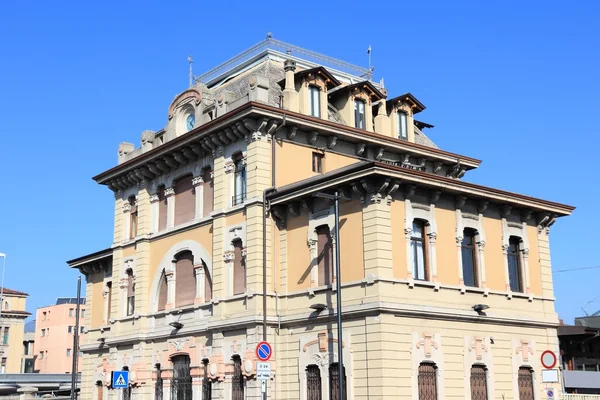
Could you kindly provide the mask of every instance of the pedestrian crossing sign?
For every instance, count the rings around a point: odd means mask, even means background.
[[[112,374],[112,388],[114,389],[123,388],[127,388],[129,385],[129,371],[113,371]]]

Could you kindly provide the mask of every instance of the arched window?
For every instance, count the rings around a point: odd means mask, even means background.
[[[418,371],[418,390],[419,400],[437,400],[437,369],[435,365],[436,364],[424,362],[420,364]]]
[[[323,225],[316,228],[317,238],[318,286],[331,285],[333,280],[333,249],[329,225]]]
[[[103,400],[103,386],[102,381],[98,380],[100,381],[96,381],[96,399],[99,400]]]
[[[518,374],[518,380],[519,400],[534,400],[533,374],[533,369],[526,367],[520,367]]]
[[[175,278],[175,306],[178,307],[190,305],[194,303],[196,292],[196,281],[193,263],[193,256],[191,251],[186,251],[176,255]]]
[[[168,287],[167,278],[164,269],[163,269],[160,280],[159,294],[158,303],[158,311],[162,311],[165,310],[168,299]]]
[[[153,400],[162,400],[163,398],[163,382],[161,366],[158,362],[155,366],[156,368],[156,372],[155,393],[155,399]]]
[[[307,385],[307,400],[322,400],[322,385],[319,366],[315,365],[308,365],[306,369]]]
[[[416,219],[413,222],[411,236],[411,249],[413,264],[413,278],[419,280],[428,280],[429,278],[427,251],[428,244],[425,229],[425,221]]]
[[[470,381],[471,391],[471,400],[488,400],[487,379],[487,369],[482,365],[473,365],[471,369]]]
[[[406,113],[402,111],[398,111],[397,115],[398,117],[398,138],[401,139],[406,140],[408,139],[407,134],[407,115]]]
[[[463,232],[463,239],[461,244],[462,260],[463,278],[465,286],[477,287],[479,280],[477,268],[476,243],[476,237],[477,233],[474,229],[466,228]]]
[[[192,400],[192,378],[190,372],[190,357],[187,355],[180,355],[172,358],[173,368],[173,377],[171,385],[171,400]]]
[[[510,286],[511,291],[516,292],[523,292],[522,275],[522,269],[520,257],[520,246],[521,240],[519,237],[511,236],[509,239],[509,245],[507,253],[508,263],[509,280]]]
[[[206,265],[203,260],[202,264],[203,264],[202,268],[204,269],[204,277],[205,281],[204,290],[204,301],[209,303],[212,299],[212,278],[208,269]]]
[[[245,261],[242,255],[242,240],[236,240],[233,242],[234,250],[234,263],[233,270],[234,280],[234,294],[241,294],[245,293],[246,289],[246,272]]]
[[[135,311],[135,286],[133,272],[131,268],[126,269],[127,281],[127,302],[126,306],[127,316],[133,315]]]
[[[205,358],[202,362],[203,366],[202,390],[202,400],[211,400],[212,396],[212,383],[209,377],[208,373],[209,365],[209,360]]]
[[[329,372],[330,400],[339,400],[339,370],[338,363],[332,363],[329,367]],[[345,367],[342,368],[343,378],[342,380],[343,384],[343,396],[344,396],[343,400],[347,400],[348,396],[347,391],[347,384],[346,380]]]
[[[135,196],[130,196],[128,200],[128,201],[130,205],[130,226],[129,239],[134,239],[137,235],[138,218],[137,203]]]
[[[193,189],[192,178],[191,174],[186,176],[175,181],[175,206],[174,225],[176,226],[194,219],[195,213],[195,194]]]
[[[241,153],[237,153],[233,158],[235,168],[234,175],[234,194],[233,198],[232,205],[236,205],[240,204],[244,202],[246,198],[246,167],[245,162]]]
[[[167,201],[165,195],[165,186],[161,185],[158,189],[158,231],[162,231],[166,230],[167,224]]]
[[[208,216],[213,210],[214,188],[213,184],[212,171],[210,167],[204,168],[203,179],[203,216]]]
[[[241,366],[241,358],[238,356],[233,356],[233,363],[234,368],[232,378],[232,400],[244,400],[244,384]]]

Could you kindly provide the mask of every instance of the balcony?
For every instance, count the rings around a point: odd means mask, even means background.
[[[598,394],[600,394],[600,372],[594,371],[583,371],[565,370],[563,373],[564,384],[565,388],[570,389],[584,389],[587,391],[591,390],[596,389]],[[597,399],[600,400],[600,396],[597,396]]]

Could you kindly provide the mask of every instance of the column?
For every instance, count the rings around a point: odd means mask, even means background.
[[[524,286],[523,290],[525,294],[531,294],[530,286],[529,269],[529,250],[530,249],[526,248],[521,251],[521,257],[523,269],[522,274],[523,272],[523,280]],[[526,230],[524,234],[527,234]]]
[[[165,306],[165,310],[173,309],[175,306],[175,286],[174,273],[173,269],[165,269],[165,276],[167,284],[167,302]]]
[[[477,254],[478,258],[477,259],[479,271],[479,281],[480,279],[479,286],[487,290],[485,262],[485,241],[481,240],[477,242]]]
[[[203,263],[198,264],[194,265],[194,270],[196,281],[196,296],[194,302],[196,304],[201,304],[205,302],[205,273]]]
[[[151,224],[150,233],[157,233],[159,224],[159,197],[158,192],[149,196],[150,207],[151,211]]]
[[[136,196],[136,202],[138,217],[137,236],[141,236],[148,235],[152,231],[152,227],[151,223],[152,215],[149,197],[150,197],[147,187],[149,181],[143,180],[138,183],[138,192]]]
[[[436,246],[437,232],[432,232],[427,234],[428,238],[429,252],[429,264],[431,268],[431,282],[438,282],[437,271],[437,255]]]
[[[175,205],[175,197],[174,199],[175,192],[174,188],[165,188],[164,195],[167,201],[167,229],[174,227]]]
[[[203,185],[204,181],[202,175],[199,175],[192,178],[192,184],[194,188],[195,198],[195,220],[199,220],[199,219],[203,218],[204,189]]]
[[[129,240],[130,236],[130,217],[131,205],[128,200],[123,200],[122,205],[122,213],[121,217],[122,225],[123,229],[121,235],[121,241],[125,241]]]

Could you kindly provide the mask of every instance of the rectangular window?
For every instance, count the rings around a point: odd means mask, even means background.
[[[437,400],[437,369],[435,365],[430,363],[421,363],[418,370],[418,398],[421,400]]]
[[[84,327],[82,327],[84,326],[80,327],[80,333],[83,334],[84,332]]]
[[[323,154],[313,152],[312,155],[312,171],[316,173],[322,173],[322,166]]]
[[[80,314],[80,315],[83,319],[85,316],[85,309],[81,309]]]
[[[68,316],[71,317],[75,316],[74,315],[74,310],[73,308],[69,308],[69,312]]]
[[[307,385],[307,400],[322,400],[322,385],[319,366],[315,365],[310,365],[306,367]]]
[[[464,229],[463,235],[463,239],[461,244],[463,279],[465,286],[478,287],[477,261],[476,254],[476,232],[472,229]]]
[[[520,238],[516,237],[510,237],[509,242],[509,246],[507,254],[508,261],[509,279],[510,287],[511,291],[516,292],[523,292],[522,277],[522,270],[520,256]]]
[[[67,357],[71,357],[71,349],[66,349],[66,355]]]
[[[4,330],[3,340],[3,344],[8,345],[9,343],[9,327],[5,327]]]
[[[47,312],[43,312],[42,314],[43,314],[42,320],[46,320],[47,318]]]
[[[405,112],[399,111],[397,115],[398,115],[398,138],[406,140],[407,138],[407,116]]]
[[[427,251],[427,244],[425,232],[425,226],[424,221],[414,220],[411,235],[411,251],[413,262],[413,271],[414,279],[421,280],[428,280]]]
[[[133,272],[130,268],[127,271],[127,302],[126,306],[127,316],[133,315],[135,311],[135,286],[133,278]]]
[[[130,214],[130,226],[129,239],[134,239],[137,235],[138,216],[137,203],[135,198],[131,197],[129,201],[131,205]]]
[[[1,360],[0,372],[5,375],[6,371],[7,358],[3,357]]]
[[[46,331],[47,330],[43,329],[41,331],[41,336],[44,337],[46,336]]]
[[[192,182],[192,176],[188,175],[180,179],[175,182],[175,206],[174,225],[176,226],[194,219],[195,215],[195,194]]]
[[[73,327],[72,326],[68,326],[68,332],[70,335],[73,331]]]
[[[365,103],[364,101],[359,99],[355,99],[354,102],[354,109],[355,127],[361,129],[365,129]]]
[[[308,90],[309,91],[308,96],[308,109],[310,115],[316,117],[320,117],[320,88],[313,85],[309,85]]]
[[[111,314],[112,286],[112,282],[107,282],[106,285],[108,294],[107,295],[107,306],[106,323],[110,323],[109,322],[111,318]]]
[[[234,250],[234,279],[233,286],[234,294],[242,294],[246,292],[246,269],[245,260],[242,255],[243,245],[241,240],[237,240],[233,242]]]
[[[473,365],[471,369],[470,386],[471,384],[471,400],[488,400],[487,391],[487,371],[485,367],[481,365]]]
[[[40,353],[40,359],[44,359],[44,353],[42,350]]]
[[[323,286],[333,284],[333,248],[330,229],[328,225],[322,225],[316,229],[317,237],[317,254],[318,276],[318,286]]]
[[[241,204],[245,201],[246,197],[246,166],[245,162],[241,156],[234,161],[235,168],[234,179],[234,195],[232,205],[236,205]]]

